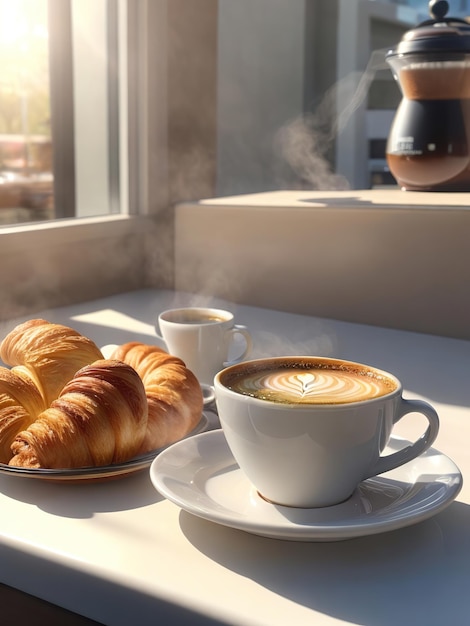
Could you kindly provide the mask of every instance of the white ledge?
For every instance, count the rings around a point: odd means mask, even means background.
[[[281,208],[329,208],[378,208],[392,210],[407,209],[411,208],[421,210],[437,210],[468,209],[470,205],[470,193],[454,193],[406,192],[399,189],[374,189],[372,190],[325,191],[299,191],[285,190],[207,199],[202,200],[197,204],[211,206],[243,206]]]
[[[110,237],[139,232],[143,232],[145,218],[120,214],[74,219],[53,220],[45,222],[8,226],[0,229],[0,255],[7,252],[21,250],[26,251],[30,246],[38,247],[54,243],[58,241],[62,244],[95,239],[103,237]]]
[[[327,191],[281,191],[213,199],[179,205],[176,209],[175,238],[175,286],[177,290],[197,292],[246,304],[292,312],[367,324],[470,339],[470,292],[468,285],[470,214],[469,207],[470,193],[405,192],[398,189]]]

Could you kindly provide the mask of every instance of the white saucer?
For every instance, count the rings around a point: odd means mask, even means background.
[[[210,521],[266,537],[300,541],[336,541],[398,529],[424,520],[441,511],[455,499],[462,486],[462,476],[457,466],[446,456],[433,448],[414,461],[378,477],[364,481],[349,500],[339,505],[317,509],[299,509],[270,504],[260,497],[236,464],[221,429],[200,434],[172,445],[155,459],[150,468],[150,478],[155,488],[168,499],[190,513]],[[385,453],[392,452],[410,443],[402,439],[393,437]]]
[[[215,401],[215,392],[214,387],[211,386],[203,383],[200,383],[201,388],[203,395],[203,402],[204,406],[207,406]]]

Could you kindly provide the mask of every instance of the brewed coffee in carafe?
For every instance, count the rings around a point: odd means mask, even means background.
[[[403,96],[392,125],[387,144],[387,159],[390,170],[401,187],[406,190],[437,191],[470,191],[470,24],[464,21],[445,17],[448,7],[448,2],[430,2],[430,8],[433,19],[422,23],[415,29],[407,33],[397,47],[388,53],[387,60],[400,86]]]

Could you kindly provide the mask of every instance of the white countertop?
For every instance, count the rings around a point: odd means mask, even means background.
[[[393,532],[334,543],[301,543],[263,538],[194,517],[161,497],[151,484],[148,471],[106,483],[65,485],[0,475],[0,581],[108,625],[186,624],[227,624],[245,626],[359,624],[367,626],[411,625],[416,626],[468,625],[470,616],[470,486],[464,478],[470,471],[470,342],[466,341],[306,317],[211,300],[235,312],[236,323],[245,324],[253,331],[255,356],[290,354],[321,354],[361,361],[390,371],[402,379],[407,396],[428,399],[440,413],[441,427],[435,447],[450,457],[461,468],[465,483],[457,499],[445,511],[426,521]],[[155,342],[154,323],[158,312],[175,305],[207,303],[207,299],[169,292],[139,291],[34,315],[70,325],[102,345],[133,340]],[[403,424],[397,432],[406,437],[414,437],[411,425]],[[0,326],[2,336],[20,320],[13,320]]]

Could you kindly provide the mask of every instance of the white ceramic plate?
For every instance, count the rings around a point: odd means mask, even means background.
[[[149,468],[155,457],[168,447],[150,451],[142,455],[133,458],[125,462],[104,466],[76,468],[70,469],[36,469],[11,466],[0,463],[0,474],[24,478],[45,480],[59,482],[68,481],[68,482],[108,480],[120,477]],[[196,428],[188,435],[188,437],[202,433],[209,429],[211,420],[207,414],[203,413],[200,421]]]
[[[150,477],[155,488],[168,499],[190,513],[210,521],[266,537],[300,541],[336,541],[398,529],[426,519],[447,507],[457,497],[462,485],[462,476],[457,466],[447,457],[433,448],[414,461],[378,477],[364,481],[349,500],[339,505],[317,509],[299,509],[270,504],[262,499],[240,470],[229,449],[222,431],[218,429],[172,445],[155,459],[150,468]],[[386,454],[410,443],[402,439],[392,438]]]

